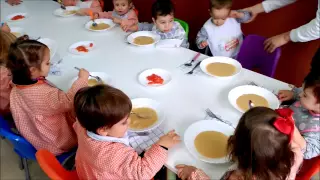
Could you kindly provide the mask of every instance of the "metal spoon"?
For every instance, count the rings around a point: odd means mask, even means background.
[[[194,70],[200,65],[201,61],[199,61],[193,68],[190,72],[186,73],[189,74],[193,74]]]
[[[131,114],[133,114],[137,116],[138,118],[147,119],[151,118],[150,114],[144,113],[145,114],[140,114],[132,111]]]
[[[98,76],[94,76],[89,74],[89,76],[94,78],[99,82],[103,82],[101,78]],[[73,67],[76,69],[80,71],[80,68],[76,67]]]
[[[254,107],[254,105],[252,101],[250,99],[249,102],[249,107],[250,109]]]

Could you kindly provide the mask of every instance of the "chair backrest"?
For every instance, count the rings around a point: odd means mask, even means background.
[[[12,132],[8,123],[1,115],[0,118],[0,135],[7,139],[8,140],[12,143],[14,147],[14,151],[22,158],[33,159],[31,160],[36,160],[35,156],[36,150],[26,139],[21,136],[16,134]]]
[[[260,70],[259,72],[267,76],[272,77],[274,76],[278,62],[279,59],[281,55],[281,49],[277,48],[273,53],[269,53],[264,50],[264,42],[266,38],[256,35],[248,35],[244,40],[240,48],[240,50],[238,54],[237,59],[242,65],[244,68],[252,70],[252,69],[256,68]]]
[[[303,164],[298,174],[297,175],[296,180],[309,180],[315,175],[320,172],[320,156],[317,156],[317,157],[310,159],[305,160],[304,159]]]
[[[175,21],[179,22],[180,24],[184,29],[186,33],[186,37],[188,38],[189,31],[189,27],[188,23],[182,20],[175,18]]]
[[[37,151],[36,156],[38,162],[43,171],[47,174],[50,179],[59,180],[79,180],[76,170],[70,171],[65,170],[53,154],[47,150],[43,149],[41,149]]]

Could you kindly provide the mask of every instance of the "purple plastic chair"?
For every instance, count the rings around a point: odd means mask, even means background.
[[[273,53],[269,53],[264,50],[264,44],[263,44],[266,39],[264,37],[256,35],[249,35],[247,36],[246,36],[243,42],[237,57],[237,59],[241,64],[244,68],[252,70],[252,69],[257,68],[261,74],[265,75],[269,77],[273,77],[278,63],[278,61],[281,55],[281,49],[277,48]]]

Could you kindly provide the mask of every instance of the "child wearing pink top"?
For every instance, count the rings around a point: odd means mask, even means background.
[[[94,12],[95,13],[102,12],[102,9],[101,4],[99,0],[62,0],[62,4],[65,6],[76,6],[80,8],[80,10],[76,13],[79,15],[90,15],[90,11]]]
[[[136,151],[129,145],[129,138],[127,132],[130,122],[130,115],[132,108],[131,100],[122,91],[106,85],[98,85],[96,86],[83,88],[75,95],[74,106],[78,121],[73,125],[78,138],[78,146],[75,163],[79,179],[96,179],[100,180],[113,179],[135,179],[148,180],[152,179],[165,163],[167,158],[167,148],[170,148],[180,142],[180,138],[173,130],[166,135],[162,136],[158,142],[145,152],[144,157],[140,157]]]
[[[127,31],[131,27],[138,24],[138,18],[133,5],[132,0],[113,0],[114,8],[114,10],[112,11],[106,12],[102,12],[98,13],[97,18],[105,18],[112,19],[114,23],[119,24],[124,31]]]
[[[88,81],[89,73],[83,69],[79,71],[78,79],[73,84],[71,88],[66,93],[58,89],[45,79],[49,72],[50,64],[50,51],[48,47],[40,42],[33,40],[29,40],[27,36],[22,37],[24,38],[18,40],[10,46],[7,65],[12,74],[13,87],[10,96],[10,109],[16,126],[21,135],[25,138],[37,149],[46,149],[56,155],[69,151],[77,145],[77,141],[76,136],[71,125],[75,122],[75,117],[72,116],[73,110],[73,99],[75,94],[79,89],[88,85]]]
[[[277,180],[294,180],[303,160],[303,156],[302,149],[304,148],[299,145],[300,135],[294,124],[292,117],[293,112],[289,109],[280,109],[275,111],[271,109],[263,107],[255,107],[246,112],[241,118],[234,134],[229,138],[228,143],[227,150],[231,161],[235,162],[219,180],[242,180],[249,179],[256,180],[260,179]],[[182,165],[177,165],[178,172],[178,176],[183,180],[187,179],[192,180],[208,180],[212,179],[201,170],[192,166]]]

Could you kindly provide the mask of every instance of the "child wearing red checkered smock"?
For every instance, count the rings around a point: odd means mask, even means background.
[[[28,40],[26,37],[26,40],[19,40],[11,45],[9,50],[7,67],[11,70],[12,75],[13,87],[10,96],[10,108],[17,128],[21,135],[25,138],[37,149],[46,149],[56,155],[70,150],[77,145],[77,139],[72,127],[73,122],[75,122],[75,118],[72,114],[73,110],[73,99],[76,92],[81,88],[87,86],[89,73],[85,70],[79,71],[79,78],[73,84],[67,93],[64,92],[55,87],[44,78],[48,75],[50,64],[50,54],[47,46],[35,40]]]
[[[78,121],[73,125],[78,138],[78,147],[76,157],[76,169],[80,179],[99,179],[103,180],[108,179],[152,179],[165,163],[167,158],[167,149],[175,145],[180,141],[180,137],[172,131],[160,138],[160,140],[144,153],[144,157],[140,157],[136,151],[129,145],[129,140],[127,135],[127,131],[130,121],[129,115],[132,107],[130,99],[121,91],[112,87],[105,85],[98,85],[93,87],[81,89],[76,95],[74,101],[75,109]]]

